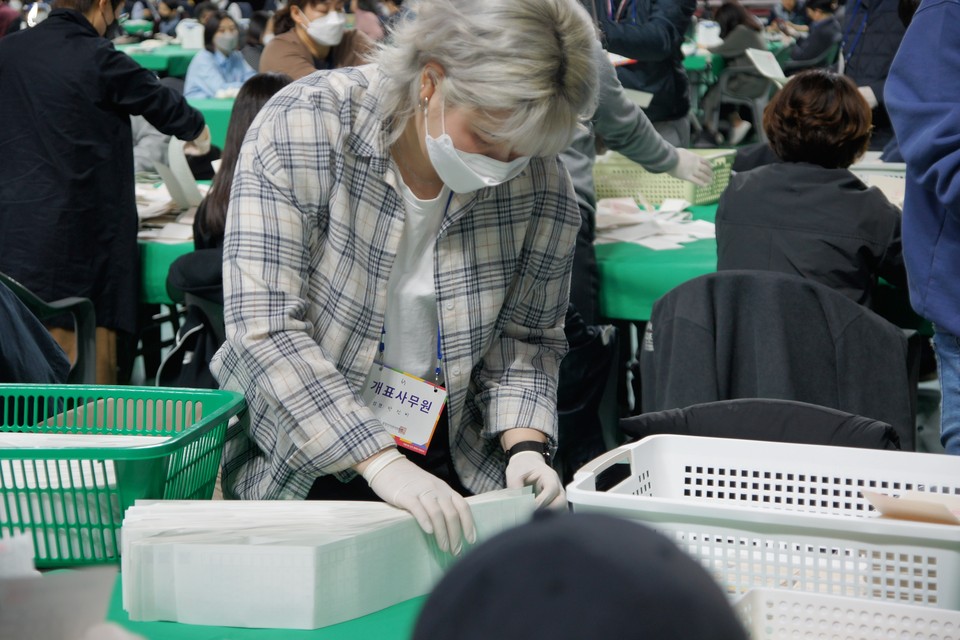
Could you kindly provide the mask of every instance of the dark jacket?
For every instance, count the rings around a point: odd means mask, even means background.
[[[718,250],[718,270],[745,269],[776,271],[808,278],[830,287],[861,304],[869,304],[879,275],[897,287],[906,287],[900,232],[900,212],[878,189],[866,186],[847,169],[830,169],[806,163],[776,163],[735,175],[721,197],[716,216],[716,231]]]
[[[916,13],[890,71],[886,97],[907,169],[903,222],[904,251],[909,277],[911,302],[917,312],[936,323],[938,330],[960,336],[960,144],[960,53],[960,2],[955,0],[925,3]]]
[[[829,49],[841,41],[842,36],[840,22],[833,16],[814,23],[810,26],[807,37],[800,39],[790,53],[791,61],[803,61],[814,60],[825,53]]]
[[[884,87],[889,70],[904,34],[905,29],[898,15],[898,0],[848,0],[842,34],[845,63],[844,73],[858,85],[871,87],[880,105],[873,110],[874,134],[871,139],[871,149],[882,149],[893,135],[884,104]]]
[[[690,109],[689,84],[682,64],[683,58],[681,47],[696,7],[696,0],[622,0],[624,6],[618,20],[617,13],[619,2],[613,2],[614,16],[609,15],[606,1],[596,0],[596,12],[605,47],[608,51],[636,60],[635,64],[620,66],[617,70],[618,78],[625,88],[652,93],[654,97],[644,113],[654,122],[684,117]]]
[[[671,290],[655,303],[640,350],[643,412],[657,411],[719,400],[742,398],[773,398],[811,403],[886,422],[897,430],[903,450],[914,450],[914,429],[905,337],[901,331],[866,308],[811,280],[777,273],[750,271],[723,271],[695,278]]]
[[[93,300],[99,326],[133,333],[139,292],[139,262],[130,115],[142,115],[161,132],[188,140],[197,137],[204,127],[203,117],[179,96],[101,36],[78,11],[57,9],[38,26],[0,39],[0,113],[6,126],[0,127],[0,270],[23,283],[42,299],[51,300],[77,295]]]

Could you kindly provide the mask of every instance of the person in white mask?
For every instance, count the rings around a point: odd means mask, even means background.
[[[569,176],[556,155],[568,146],[581,120],[594,112],[597,84],[591,20],[576,0],[418,0],[365,67],[317,72],[277,92],[248,131],[238,159],[227,217],[224,248],[226,342],[210,364],[221,386],[244,393],[249,411],[226,438],[223,473],[224,495],[244,499],[378,499],[410,512],[441,549],[456,554],[476,539],[476,527],[464,496],[509,487],[531,486],[541,507],[566,508],[564,489],[550,462],[557,446],[557,377],[567,347],[563,327],[579,215]]]
[[[366,56],[373,49],[373,43],[363,32],[345,28],[347,24],[343,0],[290,0],[286,7],[274,15],[274,37],[265,47],[260,60],[260,71],[283,73],[297,79],[310,74],[317,70],[332,69],[363,64]]]
[[[186,98],[214,98],[236,93],[246,80],[257,73],[245,60],[239,50],[240,32],[234,19],[225,13],[218,12],[208,17],[204,25],[204,51],[200,51],[191,61],[186,74],[184,86],[184,94]]]

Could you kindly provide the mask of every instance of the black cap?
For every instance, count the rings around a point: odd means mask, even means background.
[[[505,532],[478,546],[450,570],[428,597],[414,631],[413,640],[528,640],[542,638],[553,640],[579,640],[595,638],[661,640],[746,640],[746,635],[722,590],[700,565],[666,537],[638,523],[599,514],[547,514],[527,524]]]

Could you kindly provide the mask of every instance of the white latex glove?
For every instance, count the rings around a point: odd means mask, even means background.
[[[677,148],[678,162],[673,168],[667,171],[668,174],[676,178],[687,181],[699,186],[705,186],[711,183],[713,176],[712,168],[709,162],[703,157],[686,149]]]
[[[444,482],[407,459],[396,449],[383,451],[365,467],[362,474],[373,491],[387,503],[410,512],[424,531],[435,536],[438,547],[443,551],[449,551],[454,555],[460,554],[464,537],[470,544],[475,543],[477,538],[476,529],[469,506],[464,499]]]
[[[211,144],[211,133],[208,125],[205,125],[203,130],[197,138],[184,144],[184,154],[194,156],[203,156],[210,152]]]
[[[545,461],[543,455],[535,451],[522,451],[511,456],[505,471],[507,488],[520,488],[533,485],[536,495],[536,507],[566,509],[567,503],[561,480],[557,474]]]
[[[878,101],[876,96],[874,92],[871,87],[867,86],[862,86],[857,88],[861,94],[866,100],[871,109],[878,107]]]

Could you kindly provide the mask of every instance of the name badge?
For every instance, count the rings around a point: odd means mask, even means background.
[[[365,383],[362,396],[366,404],[394,437],[397,445],[426,455],[448,393],[445,388],[404,372],[376,363]]]

